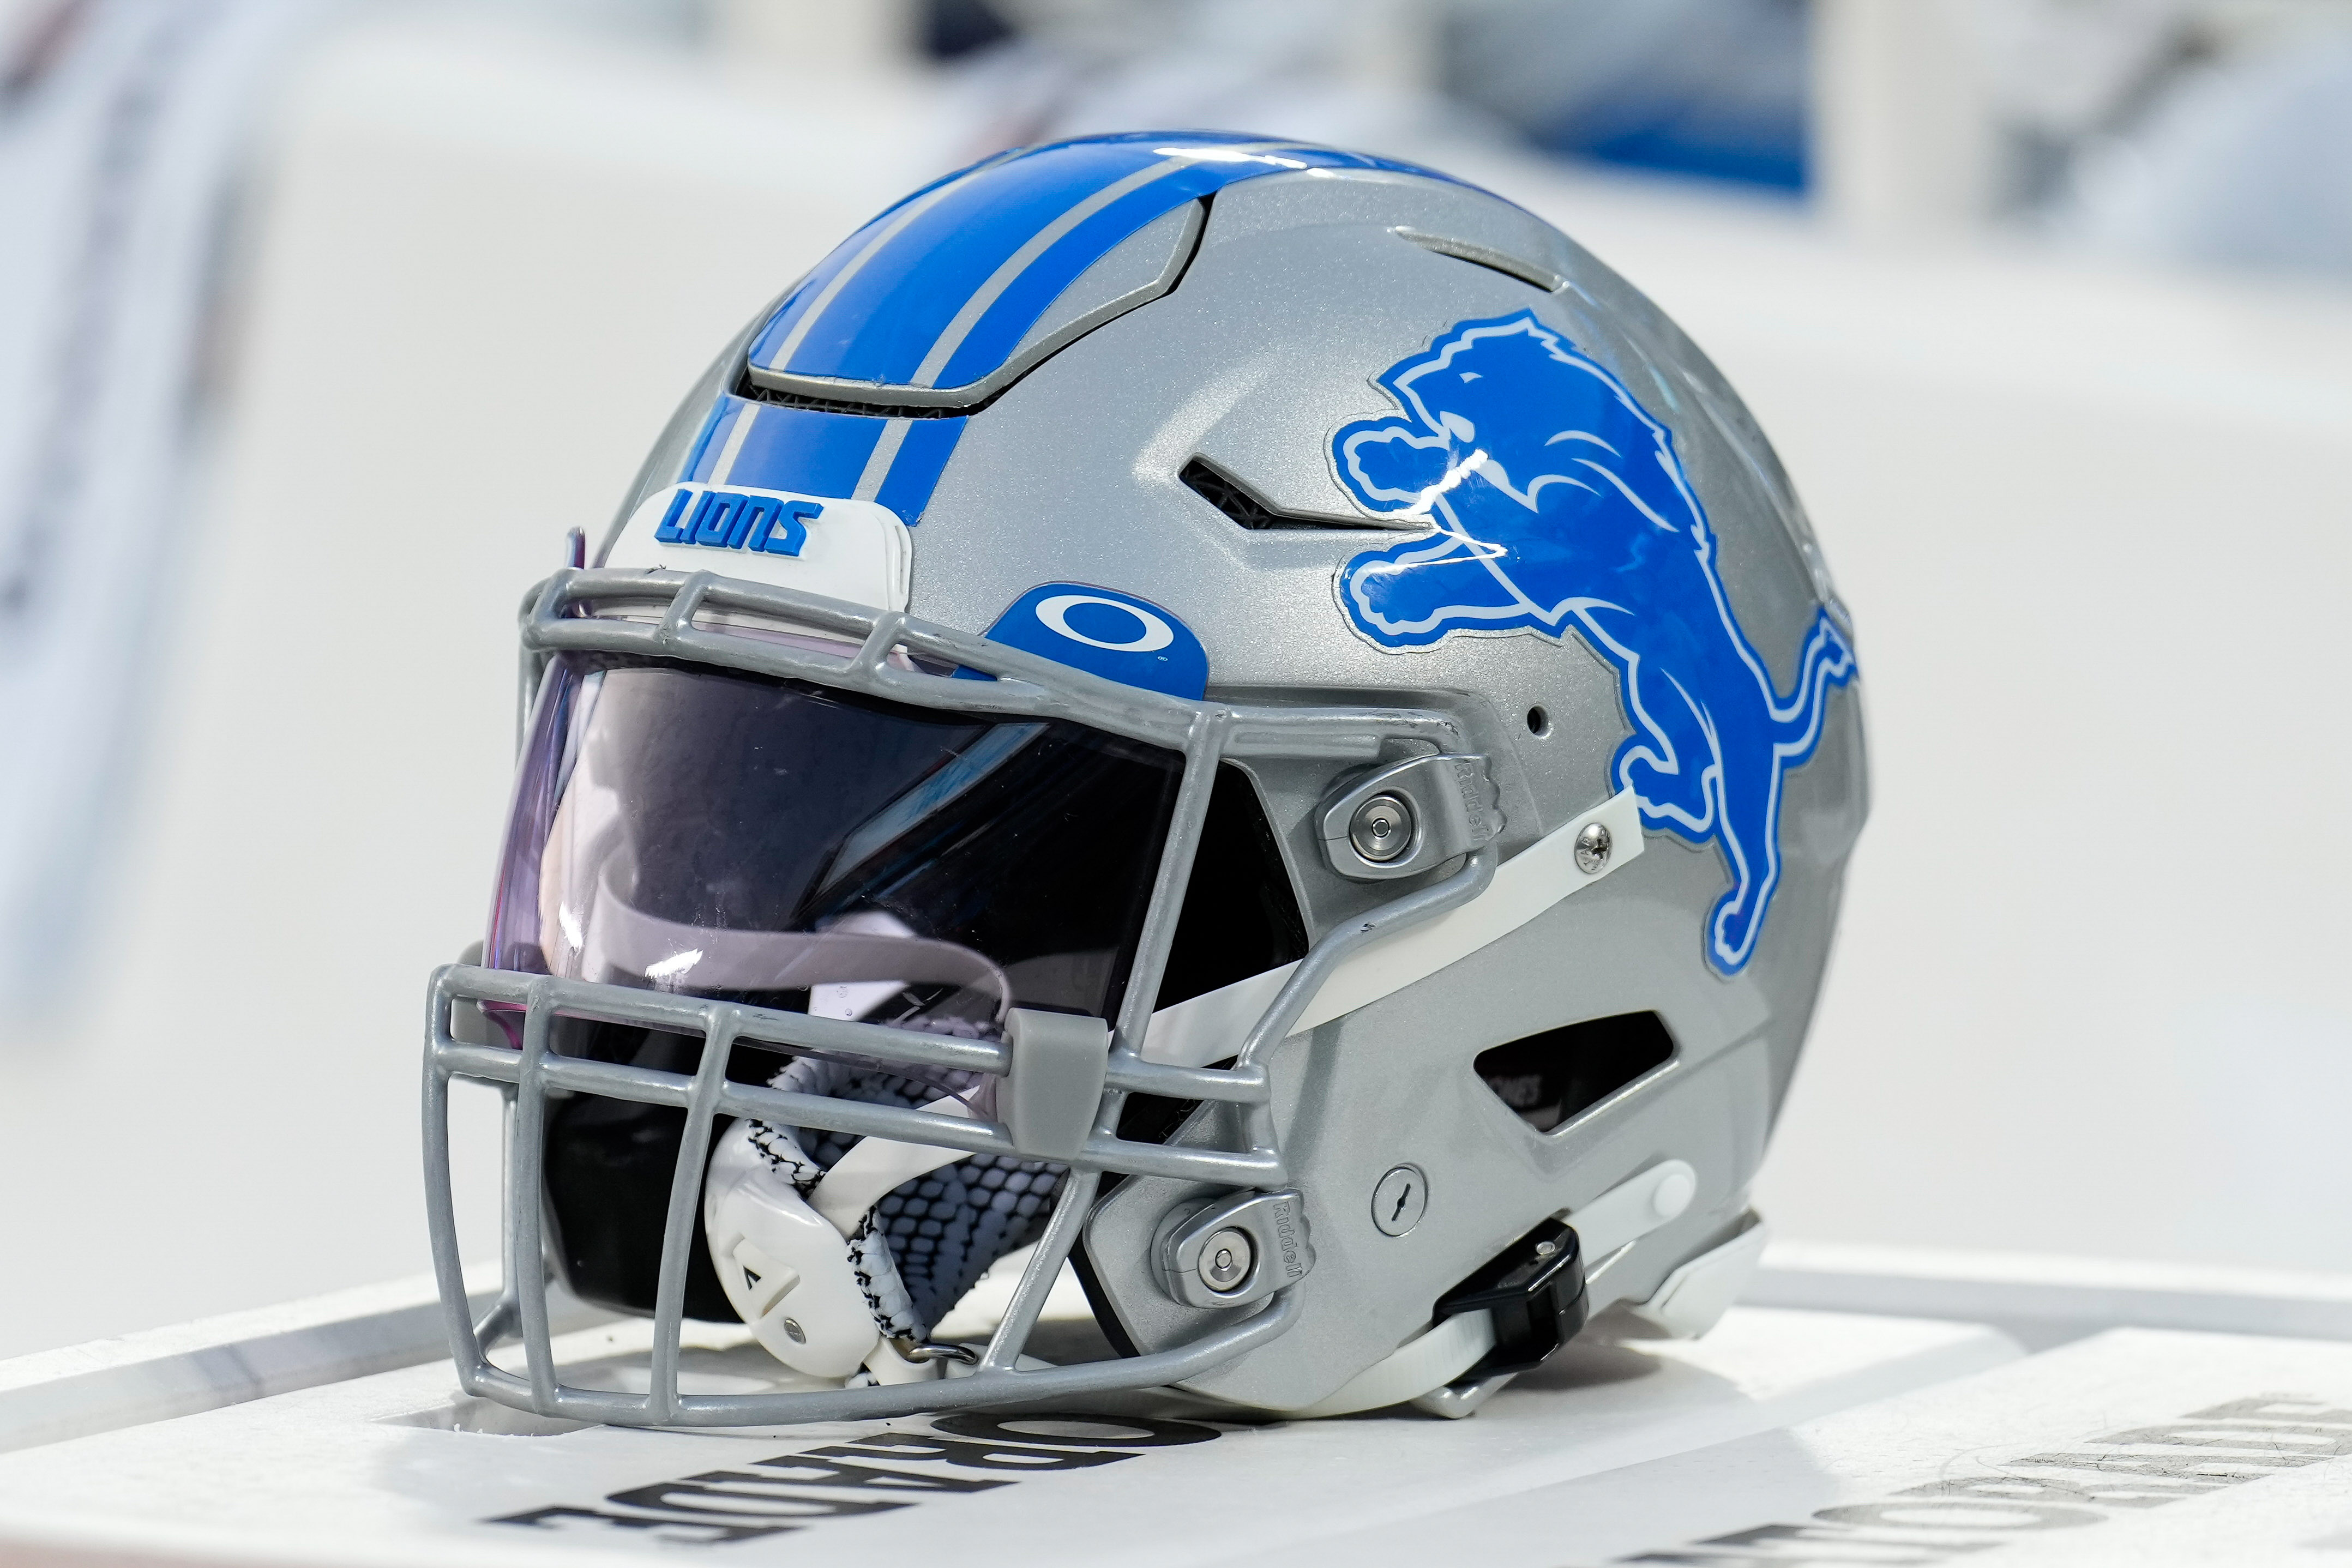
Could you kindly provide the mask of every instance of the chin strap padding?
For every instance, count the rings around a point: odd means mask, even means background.
[[[736,1123],[715,1145],[704,1185],[705,1228],[714,1267],[728,1298],[761,1344],[782,1363],[812,1376],[847,1379],[863,1367],[881,1382],[904,1382],[938,1375],[937,1364],[901,1355],[891,1343],[912,1343],[925,1329],[877,1206],[882,1199],[940,1169],[973,1157],[961,1149],[868,1137],[844,1144],[837,1134],[819,1134],[818,1153],[839,1150],[828,1166],[811,1156],[796,1130],[749,1120]],[[805,1092],[838,1092],[853,1085],[844,1069],[802,1059],[777,1074],[776,1086]],[[936,1114],[967,1117],[973,1112],[951,1093],[930,1100],[919,1108]]]
[[[1769,1237],[1769,1227],[1751,1210],[1742,1217],[1742,1228],[1729,1239],[1681,1264],[1669,1273],[1648,1300],[1631,1306],[1632,1314],[1669,1337],[1686,1338],[1705,1333],[1722,1317],[1754,1273]]]
[[[1493,1350],[1495,1344],[1493,1319],[1487,1312],[1482,1311],[1453,1316],[1421,1333],[1320,1401],[1307,1406],[1283,1412],[1295,1419],[1342,1415],[1395,1406],[1455,1381]]]
[[[964,1151],[869,1137],[859,1142],[828,1170],[819,1170],[787,1131],[748,1120],[736,1124],[714,1149],[705,1184],[705,1225],[714,1265],[731,1304],[772,1355],[797,1370],[821,1376],[847,1376],[866,1364],[885,1337],[911,1335],[919,1326],[887,1242],[871,1225],[871,1209],[883,1196],[910,1180],[964,1157]],[[949,1095],[922,1107],[932,1113],[963,1116],[971,1113],[960,1100]]]
[[[760,1343],[780,1361],[803,1374],[845,1378],[858,1370],[881,1336],[867,1292],[841,1232],[808,1204],[789,1176],[799,1162],[788,1164],[772,1152],[773,1130],[740,1122],[714,1148],[705,1180],[704,1219],[711,1260],[723,1291]]]
[[[745,1121],[732,1124],[716,1143],[705,1184],[705,1222],[714,1265],[731,1304],[777,1360],[814,1375],[849,1377],[860,1364],[883,1382],[933,1375],[922,1356],[905,1354],[991,1263],[1035,1238],[1063,1173],[1042,1161]],[[940,1084],[800,1057],[776,1074],[772,1086],[790,1091],[904,1105],[943,1115],[979,1115],[961,1096],[988,1084],[983,1079],[943,1096]],[[852,1293],[865,1307],[862,1324],[845,1310]]]
[[[880,1198],[908,1181],[968,1157],[966,1150],[909,1144],[869,1136],[859,1141],[823,1175],[808,1196],[813,1207],[845,1235],[857,1231]],[[972,1112],[956,1096],[944,1096],[920,1107],[927,1113],[969,1119]]]

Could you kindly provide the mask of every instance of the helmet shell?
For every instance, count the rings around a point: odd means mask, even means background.
[[[1059,264],[1068,280],[962,361],[930,340],[1002,276],[939,237],[903,257],[905,203],[853,238],[747,331],[682,409],[622,514],[681,478],[880,501],[908,527],[908,611],[925,620],[983,633],[1041,584],[1078,585],[1155,605],[1200,641],[1211,696],[1270,704],[1365,700],[1453,714],[1487,759],[1501,807],[1506,860],[1628,787],[1643,792],[1645,852],[1613,874],[1422,982],[1288,1040],[1272,1059],[1284,1144],[1318,1254],[1294,1331],[1193,1385],[1202,1393],[1274,1409],[1310,1406],[1427,1324],[1434,1300],[1549,1215],[1576,1208],[1661,1159],[1689,1160],[1699,1185],[1689,1208],[1614,1260],[1591,1257],[1594,1307],[1648,1297],[1672,1269],[1746,1225],[1747,1194],[1805,1036],[1831,946],[1845,861],[1867,811],[1864,742],[1849,624],[1789,480],[1746,408],[1702,353],[1643,296],[1549,225],[1499,197],[1423,170],[1318,150],[1168,137],[1098,139],[1020,155],[965,177],[957,199],[1032,225],[1028,245],[1088,202],[1087,250]],[[1672,1058],[1543,1129],[1516,1113],[1475,1066],[1482,1052],[1589,1021],[1645,1013],[1664,1023]],[[1151,1350],[1190,1340],[1219,1316],[1173,1301],[1152,1277],[1154,1238],[1193,1192],[1174,1182],[1131,1176],[1101,1199],[1085,1234],[1086,1274],[1115,1339]],[[1318,810],[1335,785],[1328,767],[1246,762],[1312,937],[1429,881],[1351,881],[1325,858]],[[1475,572],[1477,549],[1500,550],[1504,585],[1414,601],[1424,625],[1401,632],[1370,604],[1383,553],[1450,547],[1455,557],[1399,572]],[[1102,194],[1170,145],[1243,148],[1147,210]],[[1426,1173],[1427,1213],[1402,1237],[1375,1223],[1373,1190],[1400,1164]],[[897,281],[822,355],[825,314],[880,266]],[[857,348],[874,310],[937,295],[908,342]],[[1442,495],[1381,488],[1403,458],[1433,464]],[[1207,1137],[1222,1112],[1208,1108],[1174,1135]],[[1558,458],[1563,441],[1616,477]],[[1570,581],[1581,612],[1544,595]],[[1482,517],[1521,530],[1499,544]]]

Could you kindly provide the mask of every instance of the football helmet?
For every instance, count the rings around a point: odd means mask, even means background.
[[[523,611],[525,737],[484,953],[432,978],[425,1120],[435,1258],[465,1388],[555,1417],[686,1427],[835,1419],[1165,1385],[1254,1411],[1328,1415],[1401,1404],[1458,1416],[1605,1312],[1622,1333],[1698,1333],[1728,1303],[1763,1243],[1747,1193],[1806,1033],[1866,791],[1851,628],[1788,480],[1739,399],[1658,308],[1542,220],[1461,181],[1378,157],[1216,133],[1101,136],[1004,154],[911,194],[851,236],[747,328],[687,399],[595,552],[536,588]],[[447,1175],[446,1096],[453,1079],[493,1082],[509,1096],[505,1294],[469,1322]],[[549,1344],[548,1279],[591,1303],[654,1319],[648,1390],[567,1385]],[[693,1394],[677,1386],[681,1319],[743,1323],[777,1363],[772,1393]],[[1108,1348],[1059,1366],[1023,1354],[1066,1261]],[[986,1269],[1028,1250],[986,1343],[937,1333]]]

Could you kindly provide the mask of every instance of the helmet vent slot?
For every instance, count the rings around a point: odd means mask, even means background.
[[[1538,1131],[1549,1131],[1668,1061],[1675,1051],[1672,1037],[1657,1012],[1648,1011],[1612,1016],[1560,1027],[1492,1048],[1475,1057],[1475,1071],[1499,1100]]]
[[[985,397],[963,405],[904,404],[809,394],[763,384],[753,378],[748,368],[740,372],[731,389],[733,395],[754,402],[883,419],[964,418],[986,410],[1009,387],[1009,383]]]
[[[884,417],[950,417],[978,413],[1041,364],[1095,329],[1172,291],[1191,263],[1206,219],[1207,202],[1194,198],[1163,213],[1098,255],[1042,309],[1033,313],[1017,342],[1009,345],[982,323],[995,317],[985,302],[1003,298],[984,289],[966,301],[967,311],[978,306],[980,317],[961,316],[934,341],[921,366],[910,366],[884,351],[878,362],[868,351],[845,345],[790,347],[813,319],[805,316],[779,343],[770,342],[785,319],[781,314],[750,347],[741,370],[740,383],[783,403],[852,413],[877,412]],[[895,287],[920,291],[941,287],[937,272],[922,279],[919,267]],[[940,376],[957,372],[958,367],[982,372],[960,384],[938,385]],[[993,342],[969,364],[966,351],[982,342]],[[810,353],[814,361],[797,371],[782,361],[798,363]]]
[[[1432,234],[1403,226],[1391,230],[1396,236],[1433,253],[1486,268],[1548,293],[1558,293],[1568,286],[1567,278],[1538,262],[1487,246],[1453,236]]]
[[[1237,525],[1251,531],[1307,529],[1326,531],[1351,529],[1350,524],[1335,518],[1304,516],[1277,510],[1252,493],[1240,482],[1197,455],[1179,473],[1180,481]]]

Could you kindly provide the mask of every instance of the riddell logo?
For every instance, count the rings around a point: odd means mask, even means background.
[[[1307,1270],[1298,1255],[1298,1238],[1293,1207],[1286,1203],[1273,1208],[1273,1218],[1286,1275],[1293,1281],[1303,1278]]]
[[[672,497],[654,537],[660,543],[747,550],[798,558],[808,539],[807,524],[824,515],[824,505],[818,502],[718,489],[696,490],[681,486]]]

